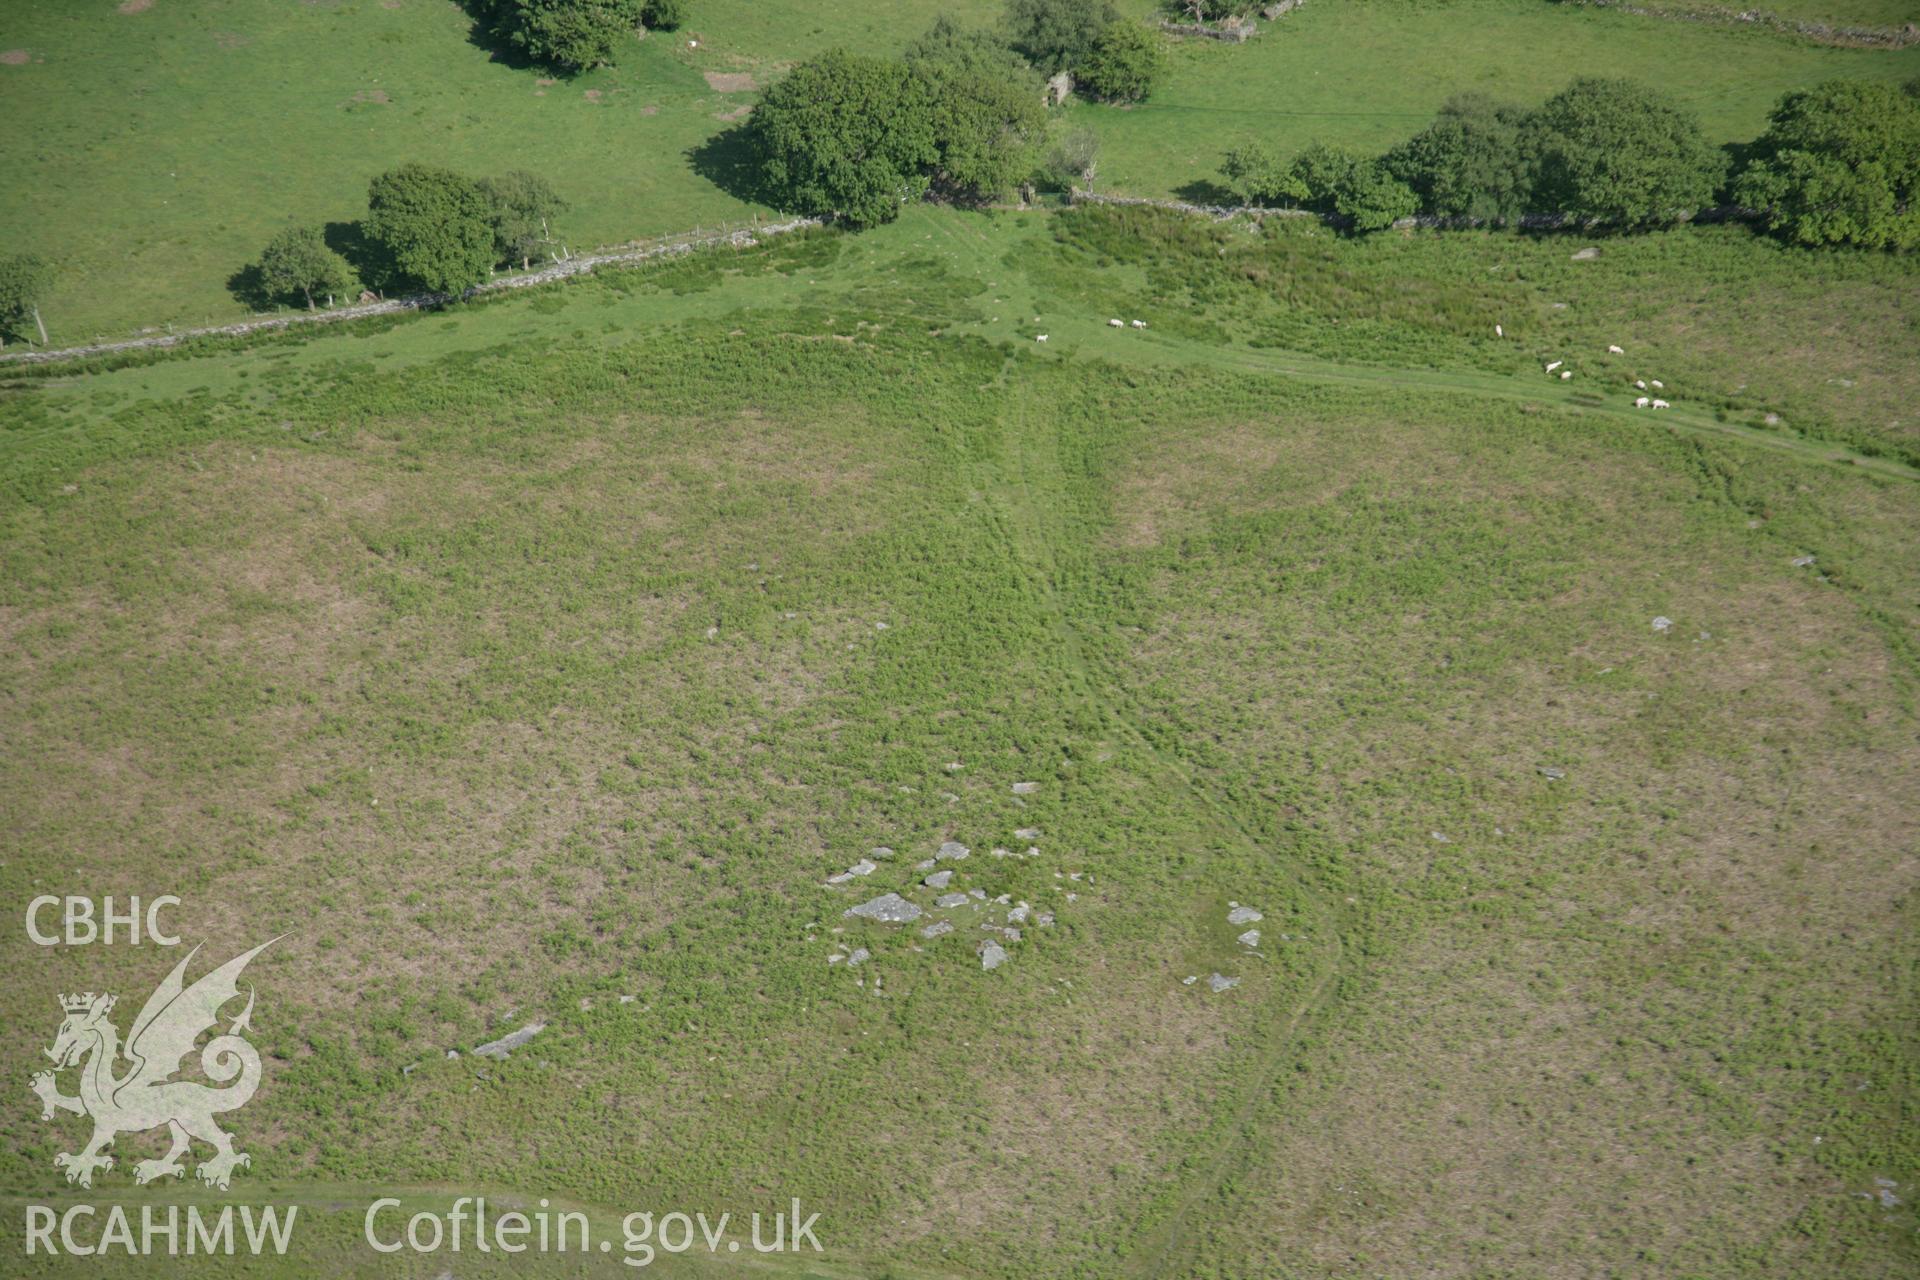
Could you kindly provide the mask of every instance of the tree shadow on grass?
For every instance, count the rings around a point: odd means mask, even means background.
[[[491,61],[514,70],[548,69],[549,74],[559,74],[530,58],[524,51],[490,26],[482,0],[457,0],[458,6],[471,19],[467,42],[487,53]]]
[[[774,205],[748,128],[743,124],[722,130],[684,153],[694,171],[730,196],[747,203],[766,205]]]
[[[1177,199],[1193,204],[1212,206],[1237,206],[1242,202],[1231,189],[1209,179],[1196,179],[1176,188],[1173,193]]]
[[[323,226],[322,235],[326,245],[346,261],[366,289],[383,290],[395,283],[396,273],[390,259],[381,246],[369,238],[361,220],[329,222]]]
[[[251,311],[268,311],[275,307],[278,300],[272,296],[265,282],[259,263],[249,263],[231,275],[225,284],[231,296]]]

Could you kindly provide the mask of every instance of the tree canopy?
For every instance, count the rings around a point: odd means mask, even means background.
[[[767,91],[752,110],[747,129],[774,202],[803,213],[839,217],[858,227],[893,220],[904,203],[921,198],[929,188],[929,172],[940,158],[923,84],[904,63],[832,50],[805,61]]]
[[[1771,114],[1769,127],[1752,149],[1748,165],[1734,183],[1735,201],[1762,211],[1771,229],[1798,243],[1906,249],[1920,246],[1920,97],[1884,85],[1838,79],[1784,96]]]
[[[1512,219],[1530,211],[1531,179],[1521,136],[1527,113],[1522,107],[1499,103],[1483,95],[1470,93],[1453,97],[1444,104],[1433,123],[1383,157],[1388,170],[1414,190],[1425,210],[1438,215],[1496,221]]]
[[[489,203],[495,260],[509,264],[518,263],[524,268],[553,241],[552,222],[568,207],[545,180],[529,172],[516,170],[501,176],[481,179],[477,185]]]
[[[915,98],[926,105],[936,155],[930,176],[933,189],[950,198],[980,202],[1010,191],[1031,175],[1048,120],[1039,79],[1018,57],[983,33],[965,33],[943,19],[907,52],[907,64],[916,83]]]
[[[485,279],[496,260],[494,207],[478,184],[452,171],[414,163],[377,176],[370,185],[366,235],[383,251],[399,278],[437,292],[457,293]]]
[[[0,258],[0,334],[9,333],[25,338],[29,337],[28,324],[43,343],[46,339],[44,327],[39,318],[39,308],[55,277],[51,265],[36,255],[23,253]]]
[[[1636,225],[1667,221],[1709,205],[1724,175],[1724,160],[1704,139],[1696,120],[1651,87],[1625,79],[1581,78],[1553,96],[1527,118],[1522,145],[1532,164],[1532,197],[1536,208],[1556,210],[1580,217]]]
[[[1309,192],[1304,183],[1295,177],[1291,163],[1281,157],[1266,143],[1258,140],[1250,140],[1227,150],[1221,170],[1231,189],[1247,204],[1257,206],[1281,206],[1301,204],[1309,198]]]
[[[642,22],[643,0],[477,0],[477,5],[495,38],[536,62],[570,72],[614,62],[624,43],[638,30]]]
[[[347,291],[355,277],[348,263],[327,245],[320,230],[308,227],[287,228],[274,236],[263,250],[259,264],[262,283],[270,296],[277,298],[302,298],[310,310],[315,307],[315,296]]]
[[[1077,73],[1078,82],[1093,96],[1114,102],[1134,102],[1146,98],[1166,66],[1162,37],[1141,24],[1128,19],[1109,23],[1097,37]]]
[[[1046,75],[1079,68],[1091,53],[1100,35],[1120,17],[1110,0],[1008,0],[1004,21],[1006,43]]]

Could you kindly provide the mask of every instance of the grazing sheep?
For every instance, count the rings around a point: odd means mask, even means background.
[[[1114,318],[1110,318],[1108,322],[1109,326],[1117,328],[1124,327],[1122,319]]]
[[[1549,363],[1545,367],[1545,372],[1551,373],[1560,368],[1564,361],[1562,360],[1557,360]]]
[[[1036,341],[1042,343],[1047,342],[1049,335],[1041,334],[1036,336]]]
[[[1643,380],[1636,380],[1634,386],[1638,389],[1643,391],[1647,389],[1647,383]]]
[[[1136,319],[1131,321],[1131,327],[1138,329],[1143,329],[1147,328],[1147,323],[1142,320]]]
[[[1570,370],[1563,370],[1559,375],[1561,380],[1568,380],[1573,376],[1573,372]]]
[[[1656,379],[1651,381],[1651,386],[1655,389],[1663,389],[1664,385],[1662,382]]]
[[[1654,398],[1651,403],[1652,409],[1665,409],[1670,407],[1670,403],[1662,399]]]
[[[1610,344],[1608,347],[1609,354],[1624,354],[1624,350],[1620,345]]]
[[[1634,407],[1643,409],[1648,407],[1650,403],[1649,398],[1644,395],[1636,398],[1634,402]]]
[[[1503,326],[1497,322],[1495,326],[1496,337],[1503,337],[1504,333]]]

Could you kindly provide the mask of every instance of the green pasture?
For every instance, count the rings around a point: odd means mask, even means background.
[[[1822,432],[1765,424],[1728,362],[1687,374],[1670,418],[1636,416],[1594,340],[1632,319],[1663,361],[1715,331],[1781,346],[1819,304],[1813,279],[1743,232],[1610,242],[1592,263],[1506,237],[1340,239],[1111,213],[968,215],[923,208],[870,235],[811,234],[355,330],[6,379],[0,498],[5,892],[180,893],[180,923],[215,955],[288,931],[254,968],[268,1084],[232,1125],[255,1161],[235,1193],[314,1206],[306,1256],[229,1272],[439,1275],[448,1258],[380,1260],[356,1245],[357,1206],[384,1187],[556,1197],[611,1221],[631,1208],[745,1212],[794,1195],[822,1213],[823,1276],[1905,1275],[1914,1263],[1911,1201],[1883,1208],[1874,1179],[1915,1179],[1912,888],[1917,483],[1886,435],[1810,372],[1780,375]],[[136,999],[167,957],[142,947],[47,953],[12,937],[2,1071],[26,1079],[77,977]],[[946,839],[972,846],[958,883],[1054,911],[983,972],[973,907],[938,939],[841,916],[865,895],[912,888]],[[0,1118],[10,1234],[24,1200],[67,1201],[50,1159],[80,1138],[79,1122],[41,1123],[27,1094]],[[1840,272],[1877,318],[1822,331],[1822,360],[1880,361],[1912,309],[1901,275]],[[1725,279],[1666,328],[1601,300],[1640,277]],[[531,1020],[549,1028],[504,1064],[473,1059],[473,1045]],[[154,1140],[129,1134],[95,1198],[140,1202],[124,1170]],[[1256,954],[1224,924],[1233,900],[1265,913]],[[823,882],[880,843],[897,853],[849,888]],[[1547,380],[1540,356],[1579,343],[1580,378]],[[599,1260],[547,1260],[515,1274],[606,1274]],[[1753,298],[1772,299],[1779,333],[1752,324]]]
[[[366,183],[378,171],[414,159],[481,174],[522,166],[542,173],[575,206],[563,229],[576,249],[752,217],[756,211],[723,191],[695,155],[793,61],[835,44],[878,53],[897,50],[944,8],[985,24],[999,9],[984,3],[824,7],[783,0],[758,5],[698,4],[687,30],[640,40],[619,67],[549,83],[541,70],[507,64],[470,39],[471,20],[450,0],[354,0],[262,6],[234,0],[163,0],[128,14],[108,1],[21,0],[0,13],[0,158],[11,178],[0,196],[0,244],[54,259],[61,277],[44,313],[57,342],[234,319],[243,311],[227,284],[287,224],[348,224],[363,213]],[[1837,74],[1899,80],[1920,73],[1920,54],[1823,48],[1760,31],[1655,20],[1526,0],[1474,0],[1445,4],[1316,2],[1241,47],[1202,41],[1180,43],[1165,87],[1137,109],[1076,106],[1069,113],[1102,135],[1101,188],[1145,194],[1204,193],[1225,147],[1246,136],[1265,136],[1284,149],[1319,138],[1377,148],[1414,131],[1449,94],[1468,88],[1538,100],[1577,73],[1629,74],[1660,85],[1698,111],[1714,139],[1751,138],[1782,91]]]

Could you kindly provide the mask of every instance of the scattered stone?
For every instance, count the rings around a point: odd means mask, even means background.
[[[1564,779],[1566,775],[1564,770],[1550,766],[1540,767],[1538,772],[1550,782]],[[1496,835],[1500,833],[1496,829]]]
[[[1012,793],[1016,795],[1027,795],[1035,793],[1040,789],[1040,784],[1036,782],[1017,782],[1012,785]]]
[[[1804,568],[1812,566],[1816,561],[1815,555],[1806,555],[1794,558],[1791,562],[1792,566],[1798,568]]]
[[[417,1068],[418,1063],[406,1065],[403,1069],[403,1076],[410,1077]]]
[[[499,1039],[477,1047],[473,1051],[476,1055],[490,1057],[502,1060],[506,1059],[512,1051],[523,1046],[545,1029],[545,1023],[531,1023]]]
[[[1008,953],[1002,945],[995,941],[989,940],[982,945],[979,953],[983,970],[992,970],[1005,963],[1008,958]]]
[[[937,859],[929,858],[923,860],[916,864],[916,869],[924,871],[932,869],[937,863]]]
[[[1656,616],[1651,623],[1652,629],[1656,632],[1666,632],[1673,624],[1672,620],[1664,616]]]
[[[943,890],[947,888],[955,873],[951,870],[943,870],[925,877],[923,882],[926,887],[937,890]]]
[[[1030,905],[1023,901],[1008,912],[1008,922],[1015,925],[1025,923],[1031,911]]]
[[[852,872],[844,872],[836,873],[827,877],[826,884],[831,885],[838,885],[846,883],[852,879]]]
[[[962,892],[950,892],[942,895],[936,899],[934,904],[936,908],[949,909],[967,904],[969,900],[968,895]]]
[[[1038,828],[1026,827],[1018,829],[1013,833],[1017,839],[1030,841],[1039,838],[1040,832]]]
[[[954,927],[951,921],[942,920],[924,927],[920,932],[920,936],[930,940],[953,932]]]
[[[1238,986],[1240,981],[1237,977],[1229,978],[1215,972],[1209,977],[1208,982],[1211,992],[1220,993]]]
[[[918,918],[923,913],[918,905],[907,900],[897,893],[889,893],[847,910],[844,914],[889,923],[906,923]]]
[[[849,955],[847,961],[849,967],[856,967],[863,963],[870,958],[870,951],[865,948],[858,948]]]
[[[1011,856],[1011,851],[1002,847],[995,847],[990,850],[990,856],[997,858],[1005,858]]]
[[[967,892],[974,898],[982,901],[986,900],[987,895],[984,889],[974,888]]]
[[[848,875],[863,877],[869,875],[877,869],[877,864],[871,860],[862,859],[848,869]]]
[[[1430,831],[1430,837],[1435,841],[1441,843],[1450,843],[1450,839],[1444,834],[1438,831]]]
[[[1250,929],[1238,936],[1237,941],[1243,945],[1252,948],[1257,948],[1261,940],[1261,932],[1256,929]]]
[[[1250,907],[1234,905],[1227,918],[1229,924],[1237,926],[1259,922],[1263,919],[1262,913]]]
[[[962,770],[964,766],[960,761],[954,761],[948,763],[945,767],[949,773],[954,773]]]
[[[831,965],[843,962],[845,957],[842,953],[831,953],[827,958],[827,963]]]
[[[935,860],[961,860],[967,858],[970,854],[969,847],[954,841],[947,841],[940,846],[935,856]]]
[[[1001,930],[1002,935],[1007,941],[1016,943],[1020,941],[1022,937],[1022,932],[1017,928],[1011,927],[1007,927]]]
[[[461,1056],[457,1050],[449,1049],[445,1055],[448,1060],[458,1059]]]
[[[871,859],[878,860],[885,860],[894,856],[894,850],[885,846],[878,846],[870,850],[867,856]]]
[[[1191,986],[1198,982],[1198,977],[1195,975],[1189,975],[1182,980],[1182,985],[1187,986]]]
[[[1055,918],[1054,914],[1050,912],[1041,912],[1033,917],[1035,925],[1045,927],[1053,925]]]
[[[622,994],[618,998],[618,1002],[623,1005],[635,1002],[636,997]]]
[[[1571,255],[1571,260],[1578,261],[1589,261],[1599,258],[1601,251],[1597,246],[1588,246],[1577,251]]]

